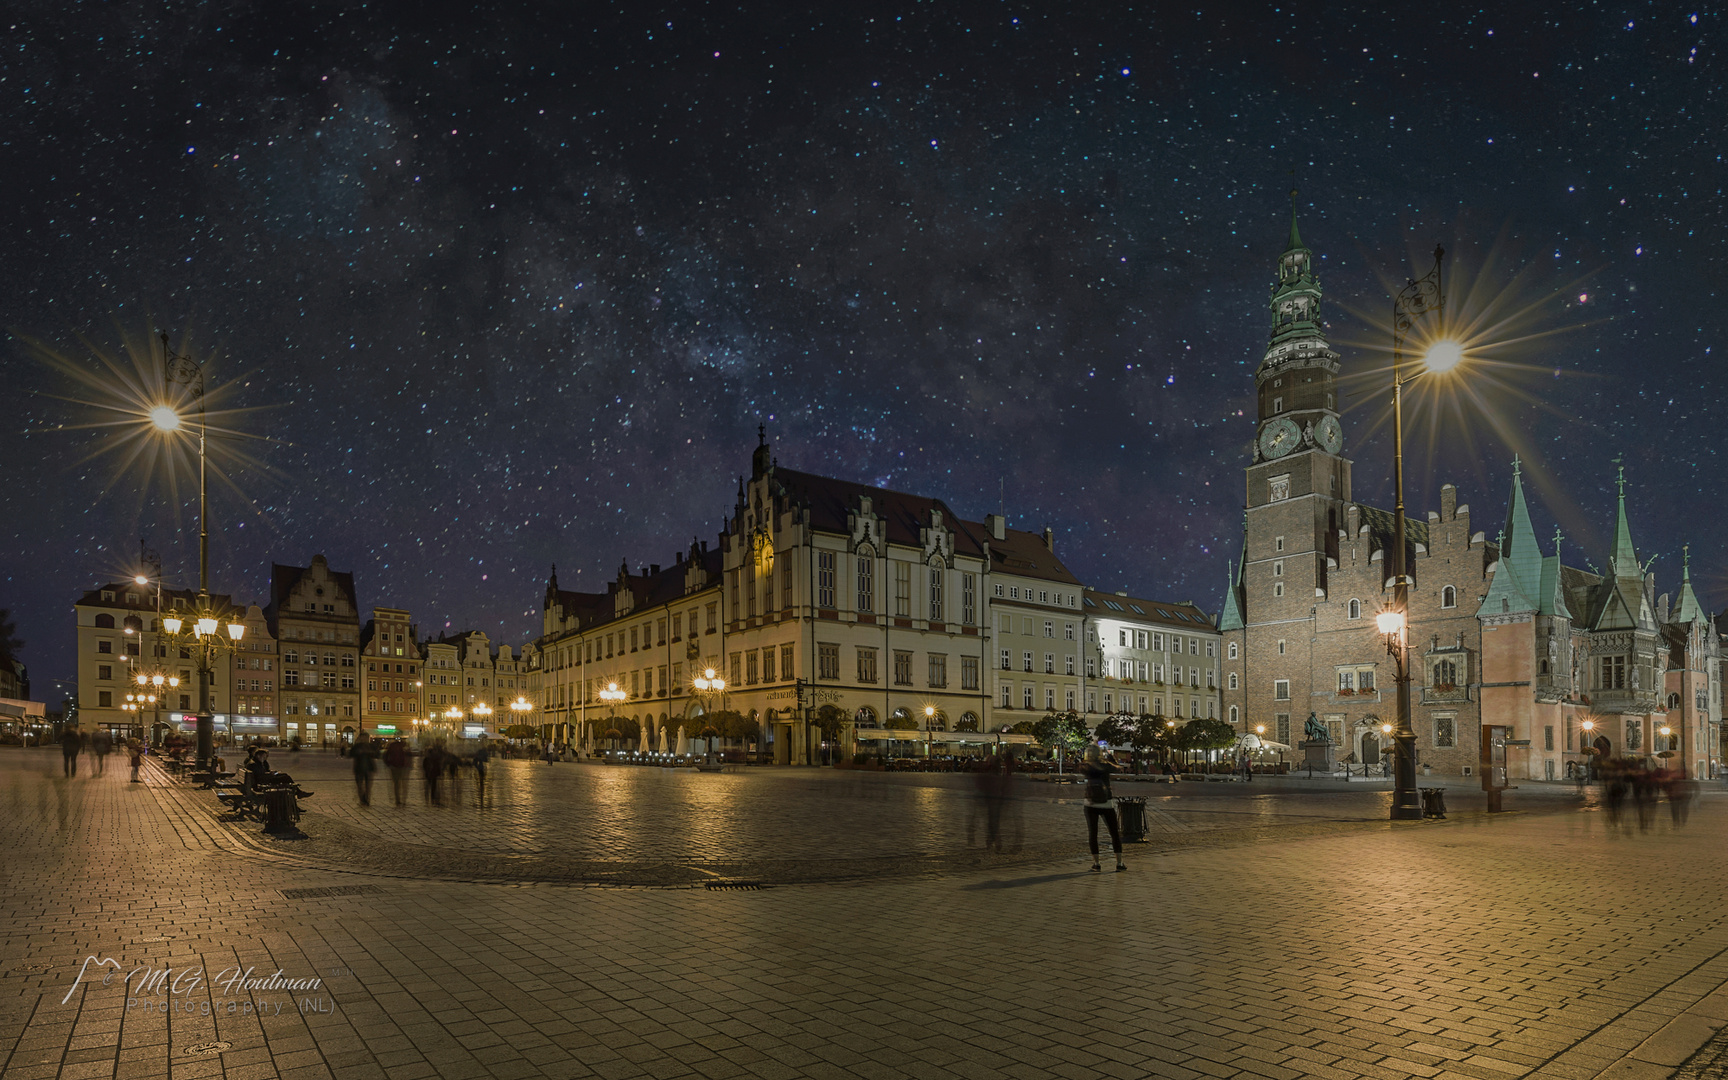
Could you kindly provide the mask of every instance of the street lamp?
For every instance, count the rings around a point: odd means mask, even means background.
[[[199,591],[188,634],[181,633],[187,624],[179,616],[162,619],[163,628],[183,647],[191,650],[197,662],[199,697],[196,725],[196,759],[199,770],[209,769],[213,753],[213,715],[210,698],[210,687],[215,657],[218,651],[236,649],[244,636],[245,626],[237,622],[226,623],[226,639],[222,634],[222,620],[209,599],[208,576],[207,425],[205,411],[205,380],[203,367],[189,357],[172,353],[167,332],[161,334],[165,380],[171,384],[186,386],[198,409],[199,513]],[[182,431],[183,419],[175,408],[163,403],[149,410],[150,423],[165,436]]]
[[[931,761],[933,754],[933,746],[932,725],[936,712],[935,706],[927,704],[924,708],[926,739],[926,753],[927,763]]]
[[[1402,397],[1404,384],[1428,372],[1440,373],[1455,370],[1463,359],[1463,350],[1456,342],[1445,339],[1433,342],[1427,350],[1426,367],[1405,376],[1401,369],[1407,338],[1417,318],[1430,311],[1437,312],[1444,327],[1443,247],[1435,246],[1433,270],[1420,280],[1412,281],[1395,296],[1393,318],[1393,402],[1395,502],[1393,548],[1393,606],[1377,616],[1378,627],[1393,658],[1397,700],[1396,729],[1390,734],[1394,752],[1394,796],[1390,810],[1391,820],[1419,820],[1423,817],[1415,785],[1415,736],[1411,721],[1411,691],[1408,655],[1409,578],[1406,561],[1402,423]]]
[[[693,678],[692,685],[695,692],[702,697],[705,722],[703,730],[717,730],[712,723],[713,701],[718,696],[722,696],[726,688],[726,683],[713,667],[708,667],[699,675]],[[704,736],[707,743],[707,762],[712,765],[714,735]],[[603,690],[602,697],[606,696]]]

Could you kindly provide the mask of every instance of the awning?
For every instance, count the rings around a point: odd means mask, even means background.
[[[0,716],[19,718],[35,718],[40,719],[45,717],[45,703],[21,699],[0,698]]]
[[[940,744],[1019,745],[1029,745],[1035,740],[1028,734],[1006,733],[926,731],[921,729],[856,729],[856,738],[860,741],[883,741],[928,742]]]

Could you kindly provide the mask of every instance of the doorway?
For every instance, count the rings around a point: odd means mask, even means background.
[[[1380,741],[1378,733],[1371,731],[1366,731],[1361,738],[1361,760],[1366,766],[1380,763]]]

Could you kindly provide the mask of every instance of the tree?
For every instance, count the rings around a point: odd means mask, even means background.
[[[26,643],[18,635],[18,629],[8,609],[0,609],[0,664],[11,664],[19,660]]]
[[[1171,738],[1172,746],[1185,751],[1199,751],[1225,749],[1234,745],[1237,737],[1235,729],[1227,722],[1215,719],[1193,719],[1175,730]]]
[[[916,730],[918,726],[910,716],[897,711],[889,716],[883,723],[884,728],[892,730]]]
[[[1085,723],[1075,711],[1051,712],[1033,724],[1032,734],[1041,746],[1057,752],[1060,765],[1062,755],[1077,752],[1090,741],[1091,735]]]
[[[979,721],[975,718],[963,717],[955,723],[953,730],[957,732],[977,732],[979,729]]]

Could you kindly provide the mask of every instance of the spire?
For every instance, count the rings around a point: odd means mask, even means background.
[[[1557,525],[1553,537],[1555,555],[1542,559],[1542,572],[1539,601],[1539,614],[1572,619],[1572,614],[1566,601],[1563,577],[1563,566],[1560,553],[1562,533]]]
[[[1291,220],[1289,238],[1286,251],[1304,250],[1304,246],[1298,229],[1296,213],[1296,199],[1299,191],[1293,186],[1290,192],[1291,208]]]
[[[1227,585],[1225,598],[1219,614],[1218,629],[1221,631],[1241,629],[1244,624],[1239,596],[1240,572],[1233,559],[1227,575]]]
[[[1697,598],[1690,581],[1689,562],[1689,543],[1683,546],[1683,579],[1679,598],[1671,622],[1685,624],[1700,620],[1707,620],[1707,616]]]
[[[1612,460],[1617,467],[1617,516],[1610,565],[1610,574],[1616,578],[1642,578],[1643,574],[1631,537],[1627,519],[1625,493],[1626,483],[1622,458],[1618,457]]]
[[[1515,456],[1513,460],[1513,475],[1506,522],[1500,534],[1498,566],[1481,610],[1488,614],[1535,611],[1546,605],[1537,604],[1543,582],[1543,558],[1522,490],[1521,461]]]

